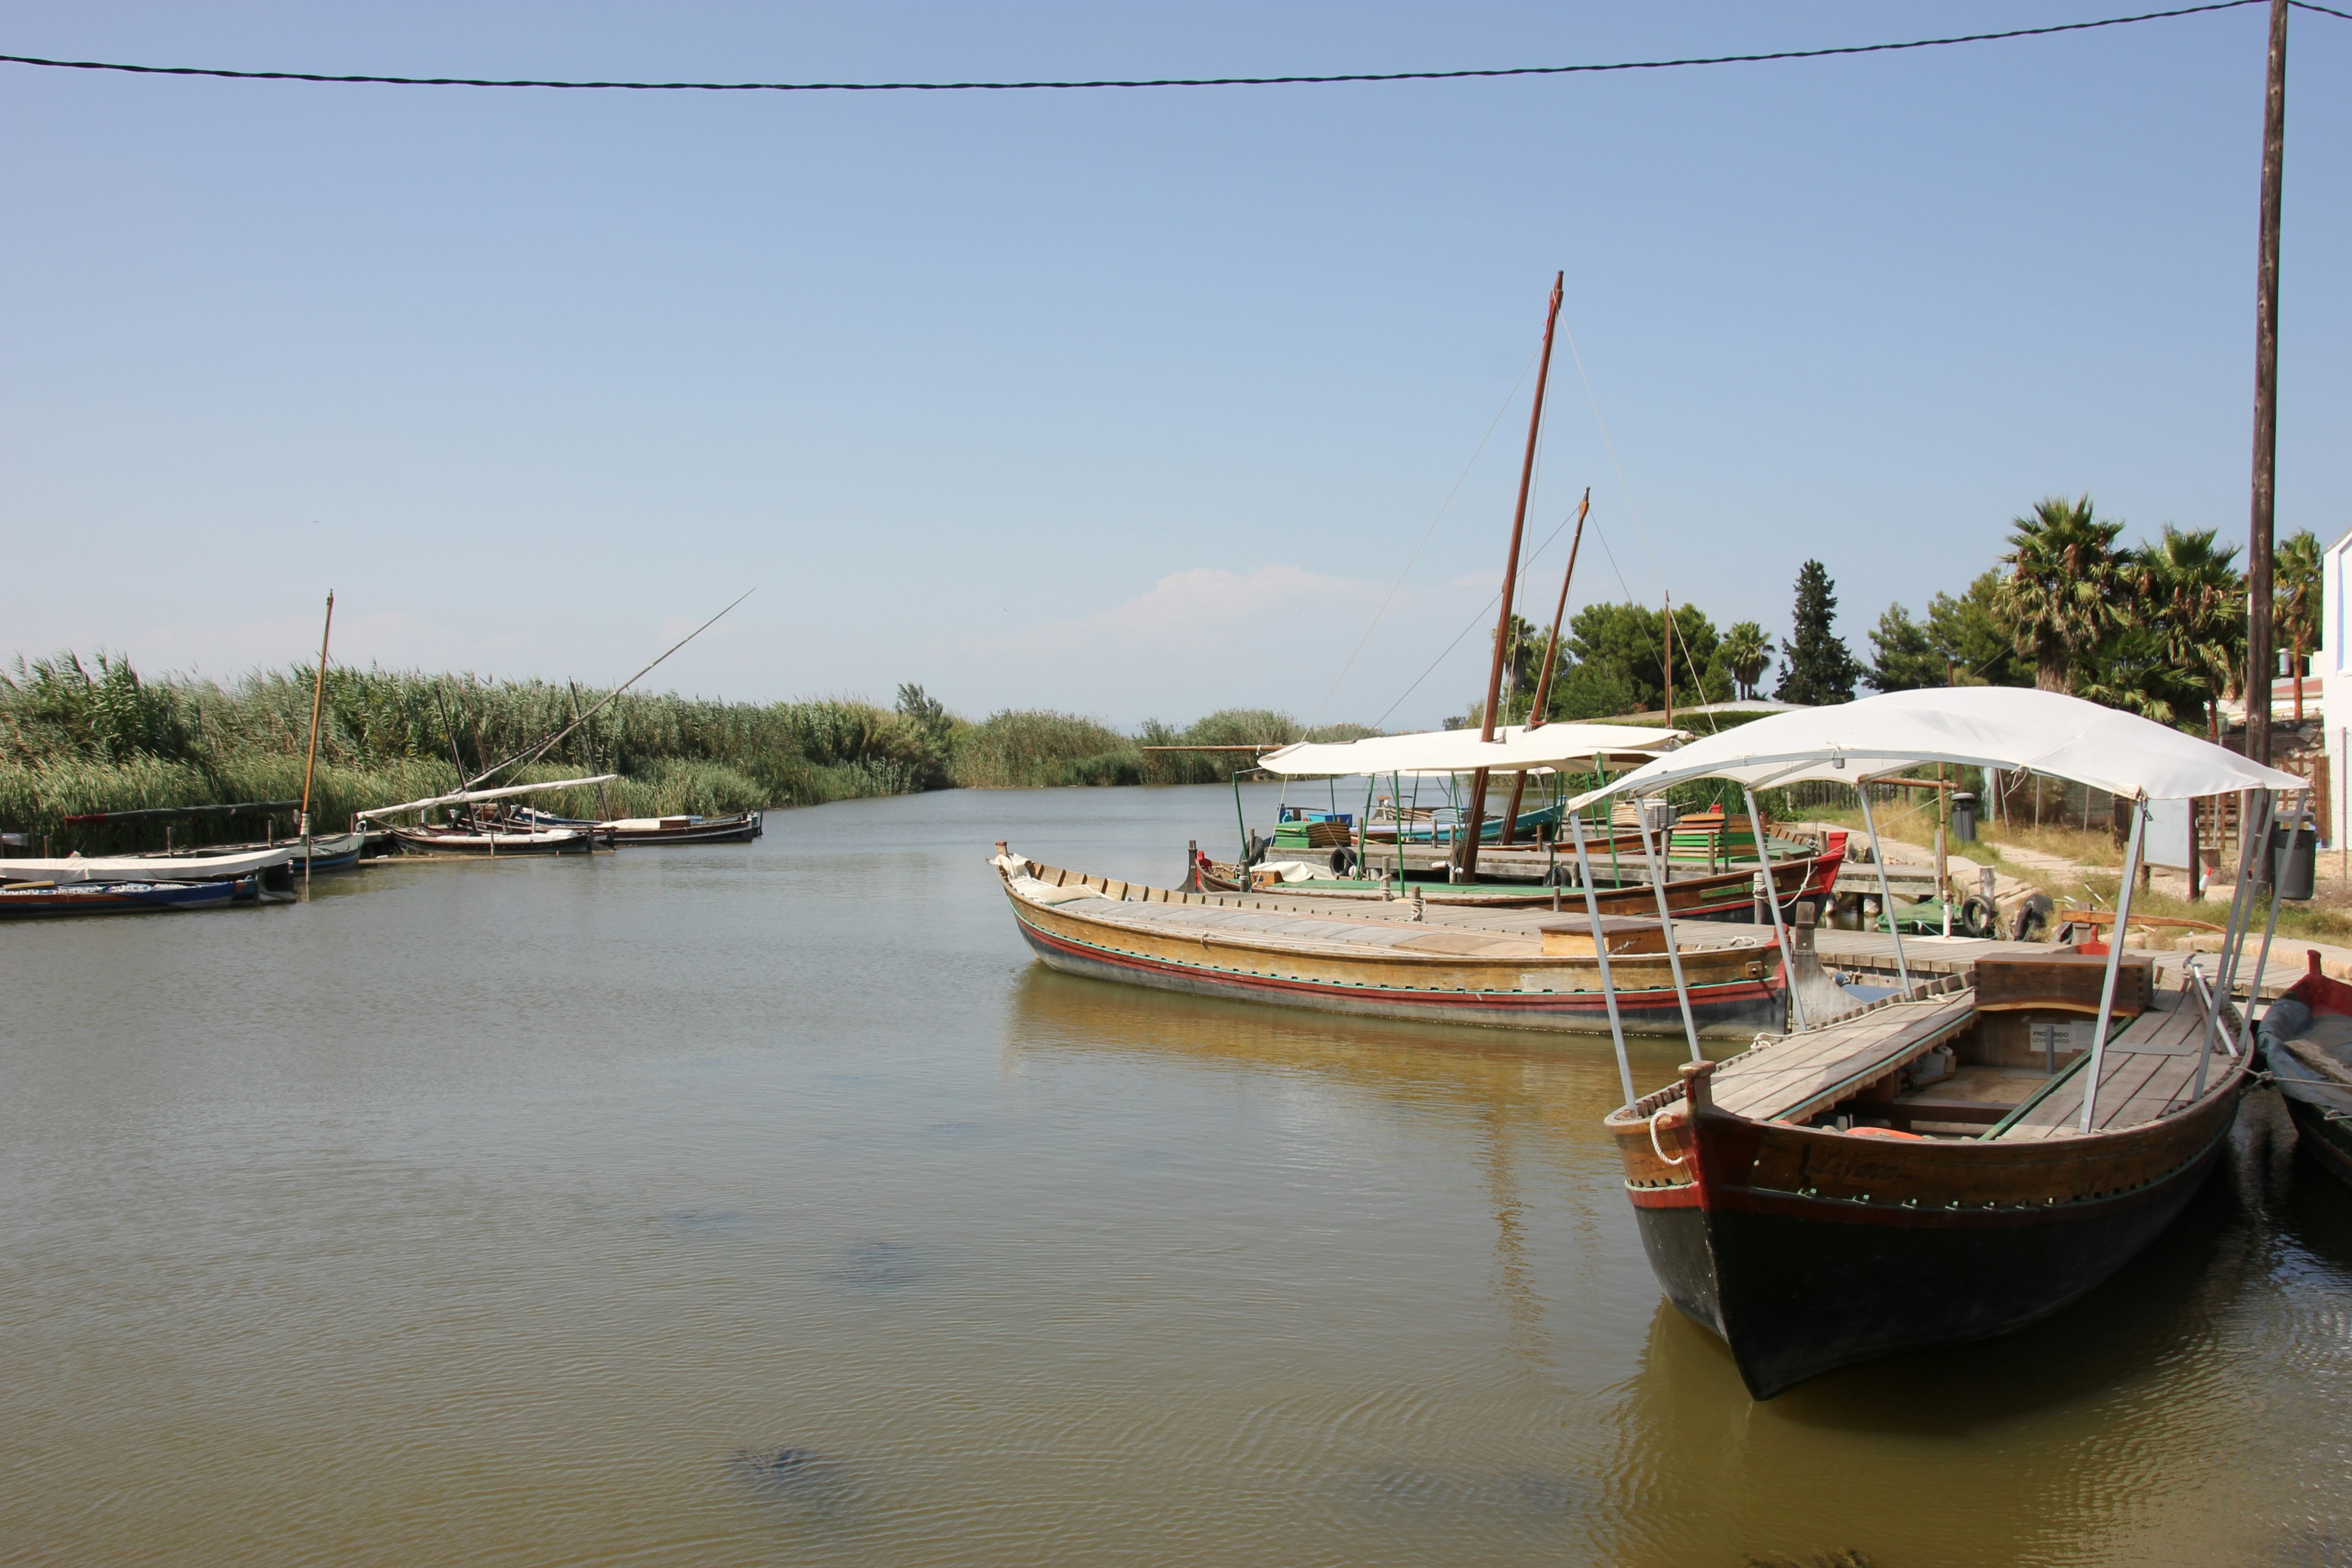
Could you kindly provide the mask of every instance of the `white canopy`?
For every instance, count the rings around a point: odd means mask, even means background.
[[[1781,713],[1697,741],[1571,803],[1579,806],[1619,793],[1647,795],[1691,779],[1721,776],[1757,788],[1819,778],[1855,783],[1926,763],[2027,770],[2078,782],[2120,795],[2174,800],[2251,789],[2301,791],[2309,787],[2304,780],[2146,719],[2063,694],[2011,688],[1974,687],[1922,689],[1885,694],[1841,705]]]
[[[399,805],[368,809],[355,814],[360,818],[373,818],[444,805],[465,803],[507,797],[543,791],[612,782],[621,775],[606,774],[591,777],[514,785],[485,790],[463,791]]]
[[[1645,726],[1556,723],[1531,729],[1505,725],[1493,742],[1482,742],[1475,730],[1444,731],[1370,738],[1344,743],[1299,743],[1265,754],[1255,765],[1271,772],[1292,776],[1467,773],[1482,767],[1497,771],[1521,771],[1589,763],[1597,755],[1655,755],[1689,738],[1686,731]]]

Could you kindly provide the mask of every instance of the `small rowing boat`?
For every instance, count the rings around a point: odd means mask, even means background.
[[[226,907],[239,895],[240,883],[231,880],[205,882],[91,882],[59,885],[42,881],[0,886],[0,921],[147,912],[163,912]]]
[[[679,816],[602,820],[562,817],[524,806],[510,813],[514,821],[536,828],[593,829],[614,847],[634,847],[719,843],[747,843],[763,834],[763,813],[753,811],[721,816]]]
[[[405,850],[414,853],[501,858],[591,853],[598,845],[597,836],[591,831],[567,828],[507,829],[482,827],[462,822],[448,826],[394,826],[390,830],[395,841]]]
[[[1065,973],[1190,994],[1364,1016],[1602,1035],[1610,1028],[1610,1005],[1599,978],[1604,967],[1614,976],[1613,1005],[1628,1032],[1680,1034],[1688,1017],[1698,1033],[1746,1038],[1784,1024],[1786,980],[1780,954],[1768,936],[1683,940],[1672,957],[1657,920],[1604,918],[1605,966],[1586,921],[1564,921],[1529,936],[1433,926],[1412,920],[1410,901],[1392,901],[1380,912],[1307,913],[1259,900],[1148,887],[1030,861],[1000,844],[993,861],[1021,933],[1042,963]],[[1686,983],[1681,995],[1672,982],[1677,962]]]
[[[216,853],[158,854],[0,859],[0,881],[47,881],[54,884],[236,881],[259,877],[272,882],[281,879],[296,851],[296,846],[282,843],[273,847],[228,850]]]
[[[2263,1014],[2260,1035],[2263,1064],[2283,1099],[2303,1150],[2338,1180],[2352,1184],[2352,986],[2323,976],[2314,952],[2310,970]]]
[[[353,825],[362,833],[387,832],[404,852],[491,858],[590,853],[611,845],[600,828],[545,827],[475,812],[478,803],[507,800],[538,792],[607,783],[618,775],[606,775],[465,791],[359,812]],[[425,819],[425,813],[446,806],[464,806],[465,812],[451,814],[453,820],[436,824]],[[419,815],[416,826],[400,826],[382,819],[412,812]]]

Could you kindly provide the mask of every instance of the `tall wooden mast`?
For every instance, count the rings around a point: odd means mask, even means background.
[[[298,826],[302,846],[305,889],[309,885],[311,833],[310,810],[318,745],[318,733],[322,704],[324,677],[327,668],[334,597],[331,591],[327,595],[320,658],[315,679],[301,799]]]
[[[1581,532],[1591,505],[1589,486],[1579,504],[1570,550],[1543,660],[1529,707],[1526,728],[1532,730],[1543,725],[1563,626],[1565,609],[1580,546]],[[1526,772],[1515,772],[1509,805],[1501,831],[1501,843],[1507,846],[1514,842],[1516,823],[1524,794]]]
[[[1495,740],[1526,513],[1536,456],[1555,327],[1563,295],[1564,271],[1558,273],[1549,298],[1528,438],[1500,597],[1500,607],[1481,727],[1482,742]],[[1483,767],[1475,771],[1457,863],[1464,881],[1475,881],[1489,773]]]

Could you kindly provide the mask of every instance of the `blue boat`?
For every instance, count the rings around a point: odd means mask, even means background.
[[[66,884],[37,883],[0,886],[0,920],[164,911],[227,907],[255,879],[180,883],[95,882]]]

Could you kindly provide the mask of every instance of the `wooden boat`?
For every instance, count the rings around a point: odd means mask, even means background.
[[[2311,971],[2264,1013],[2260,1035],[2263,1063],[2284,1100],[2304,1151],[2337,1179],[2352,1184],[2352,987],[2320,974],[2315,952]]]
[[[243,884],[236,880],[144,883],[103,881],[65,884],[33,882],[0,885],[0,921],[110,914],[165,912],[226,907],[236,899]]]
[[[1667,906],[1676,919],[1750,920],[1756,906],[1755,866],[1704,876],[1674,878],[1667,882]],[[1564,908],[1561,889],[1573,884],[1574,864],[1559,862],[1549,883],[1491,882],[1471,885],[1434,883],[1420,890],[1426,903],[1488,908]],[[1832,833],[1828,849],[1813,854],[1774,862],[1770,876],[1785,918],[1796,900],[1810,899],[1826,908],[1843,862],[1847,835]],[[1186,885],[1195,891],[1265,890],[1274,886],[1281,875],[1262,866],[1244,871],[1230,863],[1216,861],[1195,848],[1192,871]],[[1278,881],[1285,896],[1360,901],[1386,900],[1390,884],[1364,879],[1318,877],[1297,881]],[[1601,889],[1598,895],[1602,914],[1650,919],[1655,915],[1654,892],[1645,881]],[[1564,902],[1574,903],[1581,895],[1569,895]]]
[[[2150,795],[2165,798],[2253,791],[2266,809],[2246,840],[2220,970],[2210,987],[2192,966],[2176,985],[2158,986],[2152,961],[2105,945],[1977,962],[1970,974],[1910,986],[1881,1004],[1777,1037],[1720,1064],[1692,1059],[1678,1082],[1637,1099],[1622,1046],[1618,1059],[1626,1102],[1607,1119],[1654,1272],[1676,1308],[1724,1339],[1751,1394],[1765,1399],[1822,1372],[1889,1352],[1991,1337],[2048,1316],[2097,1287],[2169,1225],[2220,1160],[2251,1071],[2252,1033],[2229,997],[2252,923],[2252,845],[2269,842],[2269,811],[2305,782],[2135,716],[2044,691],[1980,688],[1909,691],[1778,715],[1697,742],[1570,804],[1574,810],[1620,792],[1643,798],[1696,778],[1732,778],[1747,790],[1814,778],[1861,784],[1927,763],[2046,771],[2136,801],[2116,922],[2127,931]]]
[[[0,881],[49,881],[56,884],[236,881],[257,878],[274,881],[282,878],[296,851],[293,846],[281,844],[272,847],[230,850],[216,854],[166,854],[49,858],[14,858],[0,859]]]
[[[355,814],[354,828],[371,839],[384,834],[403,850],[413,853],[494,858],[589,853],[610,845],[599,828],[544,827],[524,823],[509,824],[474,809],[483,802],[504,801],[543,791],[610,783],[616,775],[604,775],[458,792],[392,805],[371,808]],[[425,813],[445,806],[464,806],[463,814],[451,813],[452,820],[436,824],[425,820]],[[413,812],[419,815],[417,826],[399,826],[383,819]]]
[[[523,829],[487,828],[461,823],[454,826],[394,826],[388,829],[397,843],[407,852],[499,858],[591,853],[599,844],[595,831],[567,828]]]
[[[1592,936],[1582,919],[1546,926],[1540,938],[1432,927],[1402,913],[1307,915],[1250,899],[1150,887],[1028,861],[1001,846],[994,861],[1021,933],[1043,963],[1066,973],[1180,992],[1358,1015],[1602,1035],[1610,1026]],[[1680,949],[1691,1014],[1699,1033],[1742,1037],[1783,1025],[1787,983],[1780,952],[1768,937],[1685,941]],[[1685,1026],[1658,921],[1620,919],[1603,921],[1618,1011],[1627,1031],[1679,1035]]]
[[[525,807],[512,812],[513,820],[530,828],[594,829],[615,847],[751,842],[763,834],[763,813],[753,811],[716,817],[686,815],[658,817],[599,820],[567,818]]]
[[[2156,992],[2139,963],[2129,1024],[2104,1051],[2094,1131],[2078,1134],[2102,961],[2073,955],[1980,961],[1975,987],[1953,977],[1815,1028],[1772,1039],[1723,1063],[1691,1063],[1678,1082],[1608,1118],[1652,1268],[1677,1310],[1724,1338],[1751,1394],[1762,1400],[1824,1371],[1882,1353],[1992,1337],[2053,1312],[2101,1283],[2173,1220],[2219,1159],[2247,1079],[2246,1062],[2216,1040],[2239,1029],[2234,1007],[2211,1011],[2188,989]],[[2070,1043],[2063,1054],[2036,1048],[2055,1025]]]
[[[183,848],[149,858],[161,863],[199,866],[207,861],[261,852],[285,852],[289,872],[298,879],[305,870],[304,843],[298,838],[266,844],[235,844]],[[308,869],[313,873],[352,868],[362,856],[370,835],[356,831],[335,835],[315,836],[308,843]]]

